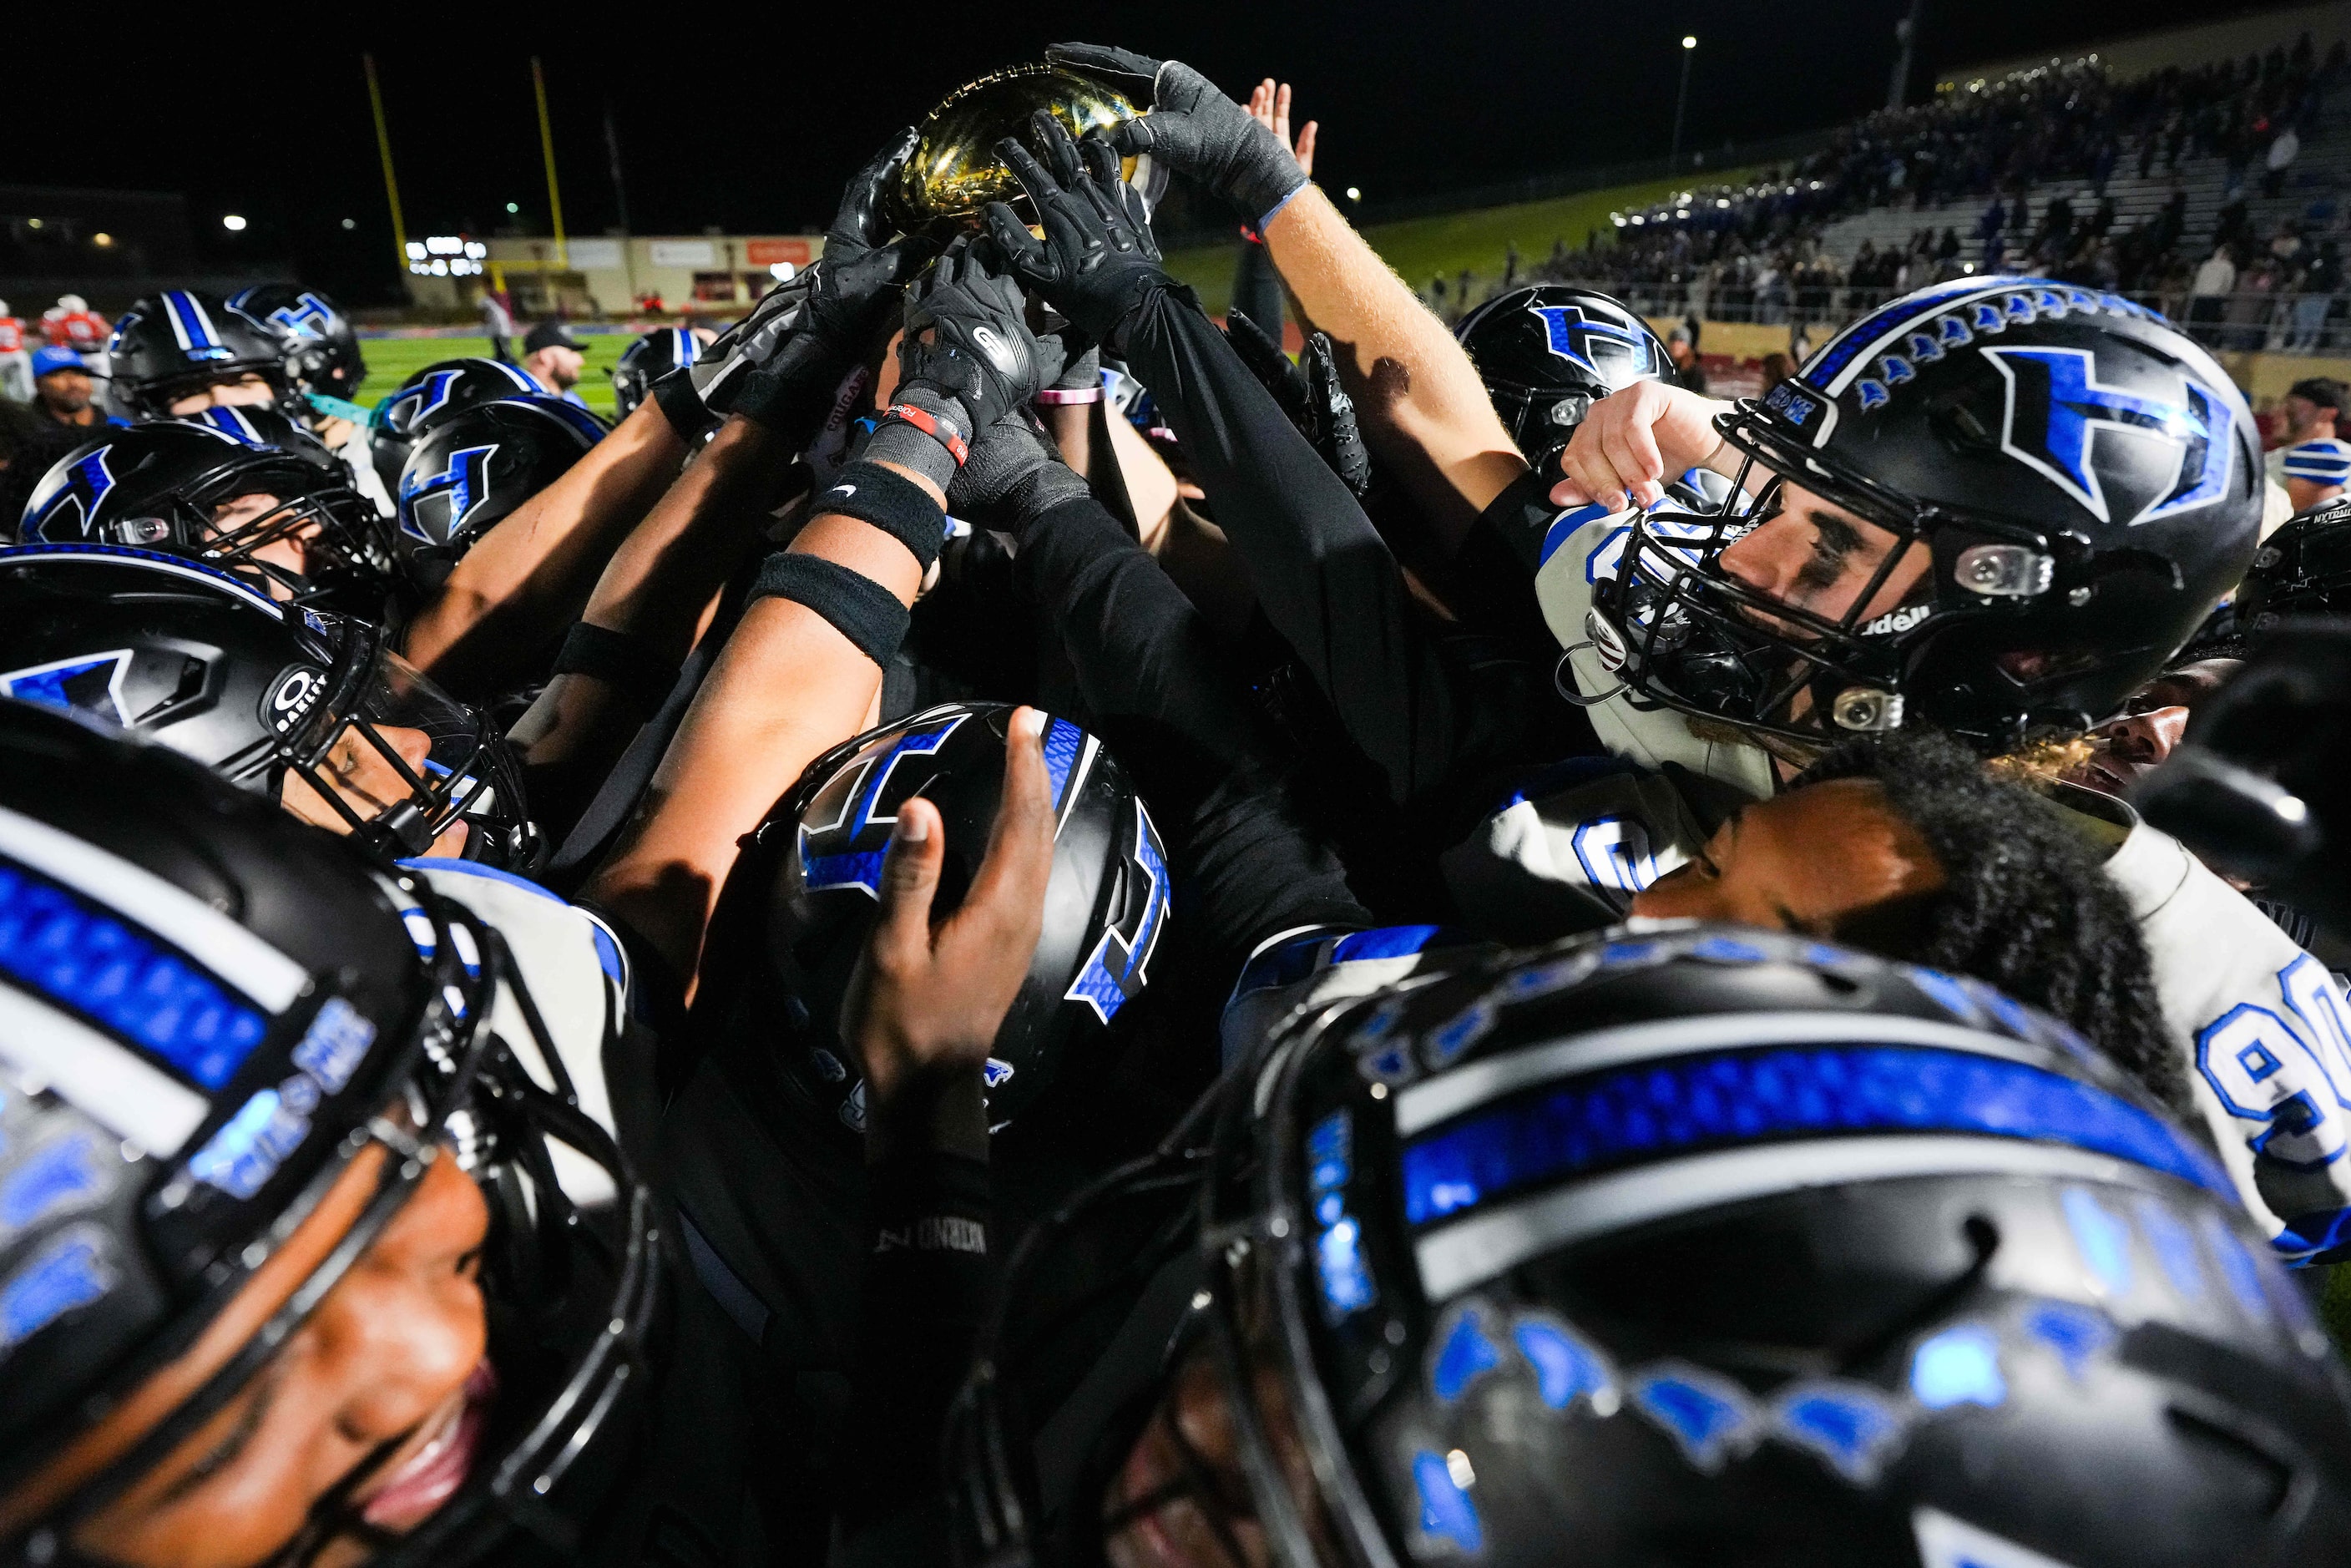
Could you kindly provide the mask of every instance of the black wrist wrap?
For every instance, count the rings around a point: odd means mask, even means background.
[[[657,709],[675,686],[680,671],[680,662],[664,657],[634,635],[582,622],[572,624],[553,664],[554,674],[580,674],[605,683],[648,712]]]
[[[913,481],[869,460],[849,464],[838,473],[832,484],[810,500],[810,515],[834,514],[854,517],[885,532],[904,545],[925,572],[939,555],[945,538],[945,514],[939,504]]]
[[[682,366],[655,380],[651,389],[651,397],[680,439],[692,444],[720,422],[705,403],[695,384],[690,371]]]
[[[749,599],[776,596],[803,605],[826,621],[878,665],[886,667],[902,642],[909,624],[909,612],[886,588],[843,566],[816,555],[782,551],[764,559],[749,591]]]

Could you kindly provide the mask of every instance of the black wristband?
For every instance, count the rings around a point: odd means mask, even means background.
[[[901,542],[925,572],[940,553],[945,539],[946,521],[944,510],[919,485],[875,462],[861,460],[848,465],[837,474],[832,484],[810,500],[810,516],[831,513],[854,517],[883,531]]]
[[[876,664],[886,667],[904,637],[910,619],[908,610],[887,589],[846,567],[813,554],[780,551],[765,559],[749,590],[749,600],[777,596],[805,606],[830,623]]]
[[[605,683],[649,712],[658,708],[676,685],[680,671],[680,662],[664,657],[634,635],[582,622],[571,625],[554,661],[553,674],[580,674]]]
[[[680,439],[691,445],[720,422],[705,405],[687,368],[680,367],[655,380],[651,389],[651,397]]]

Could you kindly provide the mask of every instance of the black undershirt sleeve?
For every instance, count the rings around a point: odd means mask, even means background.
[[[1129,333],[1128,360],[1172,424],[1215,509],[1216,520],[1245,559],[1264,611],[1332,703],[1351,738],[1384,774],[1392,799],[1406,802],[1451,779],[1478,725],[1468,682],[1410,595],[1397,562],[1356,500],[1187,295],[1166,289],[1149,296]]]
[[[1178,917],[1210,934],[1209,946],[1237,973],[1238,965],[1267,936],[1301,925],[1372,924],[1350,891],[1336,858],[1301,822],[1293,803],[1286,741],[1250,700],[1197,611],[1121,523],[1091,496],[1056,506],[1027,525],[1016,559],[1018,580],[1045,623],[1058,628],[1089,719],[1136,778],[1165,837],[1177,872]]]

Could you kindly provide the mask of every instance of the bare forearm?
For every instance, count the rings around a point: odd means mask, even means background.
[[[536,653],[580,611],[615,545],[643,517],[676,474],[685,445],[649,400],[558,480],[486,533],[458,562],[437,596],[410,624],[404,648],[410,660],[459,690],[485,690],[508,684],[521,673],[517,663]]]
[[[743,834],[751,831],[815,756],[857,732],[866,720],[882,676],[877,665],[821,616],[798,602],[767,597],[747,610],[694,702],[651,785],[645,804],[619,850],[588,885],[588,897],[623,918],[682,975],[692,976],[697,965],[704,932]],[[911,605],[921,576],[914,558],[892,538],[857,519],[829,514],[813,518],[790,546],[793,552],[817,555],[871,579]]]
[[[1431,315],[1317,189],[1311,187],[1288,203],[1268,225],[1264,237],[1276,266],[1307,317],[1332,338],[1343,375],[1364,419],[1364,434],[1383,458],[1399,472],[1449,547],[1457,543],[1479,513],[1527,467],[1502,426],[1468,358],[1440,321]]]
[[[788,459],[777,437],[758,423],[738,417],[726,421],[698,460],[689,465],[612,555],[590,595],[582,619],[592,624],[628,633],[665,657],[681,658],[691,648],[712,595],[722,586],[756,538],[778,467]]]

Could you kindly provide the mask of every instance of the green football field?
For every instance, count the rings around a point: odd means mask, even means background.
[[[413,372],[440,361],[471,356],[488,357],[492,351],[486,337],[446,337],[435,338],[365,339],[360,345],[369,373],[354,401],[370,405],[391,392]],[[614,413],[613,394],[608,373],[634,337],[621,333],[590,335],[580,334],[587,362],[577,389],[592,411],[608,419]]]

